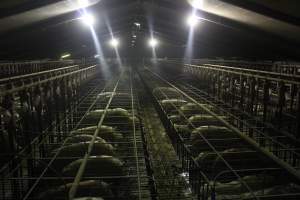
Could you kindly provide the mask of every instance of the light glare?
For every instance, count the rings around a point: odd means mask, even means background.
[[[203,4],[204,4],[203,0],[188,0],[189,2],[194,8],[199,9],[203,9]]]
[[[116,47],[120,44],[119,43],[118,39],[113,38],[110,42],[110,44],[112,47]]]
[[[89,26],[92,26],[93,25],[95,21],[93,16],[90,14],[85,14],[80,18],[83,22],[84,23]]]
[[[71,54],[65,54],[61,56],[61,59],[67,58],[71,56]]]
[[[157,46],[158,42],[155,38],[151,38],[149,41],[149,45],[154,48],[155,47]]]
[[[187,24],[192,27],[196,26],[198,22],[198,19],[196,15],[190,15],[187,20]]]

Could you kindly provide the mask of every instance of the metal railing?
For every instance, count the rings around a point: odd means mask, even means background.
[[[100,90],[101,87],[94,86],[99,89],[92,93],[89,98],[83,100],[79,107],[72,114],[72,119],[68,119],[71,123],[61,129],[60,133],[54,132],[51,134],[46,134],[43,140],[39,142],[38,149],[43,146],[45,154],[41,156],[32,155],[32,157],[26,158],[32,161],[35,168],[35,175],[30,175],[14,176],[14,172],[1,181],[4,185],[8,185],[13,182],[17,182],[19,194],[16,199],[38,199],[38,195],[52,187],[54,188],[60,185],[65,185],[70,182],[71,186],[62,196],[58,196],[57,199],[72,199],[81,193],[78,189],[82,181],[93,180],[108,182],[113,194],[106,194],[102,197],[106,199],[154,199],[150,188],[151,178],[148,174],[146,164],[147,160],[145,156],[142,137],[142,121],[137,114],[138,112],[138,101],[132,81],[131,73],[126,72],[124,76],[111,80],[105,87]],[[81,166],[75,176],[66,175],[54,167],[57,162],[62,161],[70,163],[75,160],[84,158],[89,159],[92,150],[98,135],[102,133],[102,129],[98,129],[104,125],[113,128],[118,134],[122,134],[123,138],[112,141],[105,141],[110,145],[114,146],[115,152],[114,156],[123,162],[123,175],[95,176],[87,175]],[[98,127],[88,133],[94,137],[86,146],[87,150],[82,157],[60,157],[59,153],[66,144],[66,140],[71,137],[71,130],[75,131],[82,128],[96,125]],[[118,122],[118,116],[107,116],[107,112],[115,108],[122,108],[127,110],[131,117],[135,116],[131,123]],[[95,123],[88,120],[89,112],[98,109],[102,109],[103,113]],[[20,165],[17,171],[26,171],[26,165]],[[54,155],[50,153],[52,149],[57,149]],[[97,96],[104,93],[109,94],[106,96]],[[99,188],[94,188],[93,191],[97,192]],[[110,122],[107,117],[113,117]],[[118,93],[125,94],[118,97]],[[7,197],[3,199],[13,199]],[[86,166],[90,166],[88,162]]]
[[[213,111],[204,106],[210,104],[202,99],[198,98],[195,99],[195,95],[192,96],[187,90],[174,85],[149,69],[146,69],[147,73],[144,74],[143,78],[147,79],[147,75],[154,78],[148,78],[149,80],[145,80],[147,86],[151,85],[152,90],[155,87],[155,80],[162,83],[156,85],[157,86],[169,87],[174,89],[182,96],[178,99],[183,99],[189,102],[191,102],[199,106],[203,112],[212,116],[219,121],[222,125],[227,127],[235,133],[237,138],[229,138],[229,140],[237,140],[237,143],[230,148],[234,148],[247,147],[251,153],[255,154],[256,153],[267,156],[260,161],[257,164],[267,158],[272,158],[274,162],[269,162],[274,166],[276,162],[284,165],[278,165],[283,168],[276,167],[273,169],[266,168],[266,166],[257,167],[252,168],[249,166],[243,166],[243,160],[241,157],[237,164],[233,162],[229,159],[227,162],[228,156],[226,158],[222,157],[227,155],[223,151],[224,149],[219,146],[215,146],[216,144],[213,139],[205,138],[205,136],[201,136],[201,138],[208,147],[203,149],[203,151],[210,151],[226,166],[227,170],[224,169],[219,171],[219,173],[215,174],[211,177],[212,173],[207,170],[212,167],[210,166],[201,165],[195,161],[195,157],[189,147],[189,139],[182,137],[174,127],[174,124],[179,123],[172,119],[169,112],[165,110],[164,106],[161,103],[161,99],[156,99],[158,110],[161,110],[161,116],[166,125],[168,130],[171,132],[170,137],[174,143],[174,147],[176,148],[178,155],[183,162],[183,166],[190,176],[191,177],[195,177],[196,180],[190,182],[196,184],[192,187],[195,193],[198,195],[199,199],[204,199],[213,198],[214,194],[214,185],[211,184],[221,179],[222,183],[227,177],[227,182],[234,179],[239,180],[242,186],[246,188],[252,199],[263,199],[262,195],[257,194],[254,190],[243,181],[243,177],[248,174],[249,176],[249,168],[257,171],[264,172],[267,174],[272,174],[272,170],[277,170],[277,172],[285,174],[287,170],[290,170],[290,167],[283,163],[278,161],[262,148],[260,148],[246,137],[244,134],[227,122],[227,120],[234,121],[231,116],[223,112],[217,112],[218,105],[214,105]],[[180,106],[174,104],[172,114],[177,113],[181,116],[181,120],[188,124],[193,129],[195,128],[180,111]],[[292,172],[289,181],[294,180],[291,177],[297,177],[297,167],[292,169],[293,173]],[[240,156],[247,155],[248,152],[238,151],[234,153],[240,154]],[[188,166],[192,164],[196,166],[192,171]],[[299,196],[298,192],[291,195],[295,198]],[[279,152],[284,152],[285,148],[278,148]],[[259,190],[265,190],[263,189],[268,186],[262,186]],[[257,136],[258,139],[264,139],[264,137]],[[195,176],[193,172],[197,172],[199,176]],[[222,175],[226,174],[228,175],[222,178]],[[224,140],[224,145],[226,145],[226,140]],[[218,115],[224,116],[220,118]],[[249,132],[245,135],[249,136]],[[199,173],[203,173],[200,177]]]

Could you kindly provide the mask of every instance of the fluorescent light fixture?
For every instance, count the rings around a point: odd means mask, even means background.
[[[138,36],[134,35],[131,37],[135,38]]]
[[[157,46],[158,42],[158,40],[154,38],[151,38],[149,41],[149,46],[152,46],[150,47],[155,48]]]
[[[80,20],[81,18],[82,22],[89,26],[92,26],[93,25],[95,21],[93,16],[90,14],[85,14],[79,18]]]
[[[119,44],[119,40],[115,38],[112,38],[110,42],[110,44],[111,46],[116,48]]]
[[[97,58],[101,56],[97,54],[93,56],[95,57],[93,58]]]
[[[67,53],[69,54],[65,54],[61,56],[61,59],[67,58],[71,56],[71,54]]]
[[[193,14],[194,15],[190,15],[187,19],[187,24],[191,27],[195,27],[197,25],[198,21],[198,20],[197,16]]]

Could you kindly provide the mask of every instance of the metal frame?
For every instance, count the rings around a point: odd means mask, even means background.
[[[172,120],[168,120],[168,113],[164,111],[163,106],[158,103],[158,99],[154,99],[159,110],[161,110],[160,114],[162,117],[162,119],[165,123],[167,128],[171,134],[170,135],[179,156],[183,162],[183,165],[186,171],[190,173],[190,177],[194,177],[187,167],[189,163],[194,162],[194,158],[191,154],[188,148],[187,140],[178,134],[174,128]],[[183,95],[184,99],[197,104],[200,107],[207,113],[214,116],[219,120],[226,126],[238,134],[238,136],[243,138],[244,140],[247,139],[242,133],[227,122],[225,120],[218,117],[216,111],[212,112],[212,111],[204,107],[199,103],[203,102],[208,103],[198,98],[197,99],[191,98],[190,93],[182,92],[185,91],[177,87],[153,72],[150,71],[150,69],[146,69],[147,73],[153,74],[147,76],[154,76],[151,78],[147,78],[149,79],[158,80],[156,81],[161,82],[160,86],[163,85],[174,88]],[[201,191],[194,188],[196,187],[192,187],[194,191],[198,196],[199,199],[207,199],[210,195],[214,195],[211,192],[213,188],[210,184],[208,177],[204,183],[202,178],[206,176],[204,171],[204,175],[196,178],[200,181],[196,182],[197,188],[202,188],[202,192],[198,192]],[[241,178],[240,171],[241,169],[236,170],[237,165],[235,165],[232,168],[229,163],[226,164],[226,160],[222,157],[221,152],[214,148],[214,145],[209,145],[210,149],[224,162],[228,168],[229,173],[234,176],[241,181],[242,184],[245,184]],[[287,168],[285,163],[281,163],[281,167],[285,168],[284,170],[277,168],[274,170],[278,170],[281,173],[285,173]],[[253,151],[263,152],[265,155],[269,156],[267,151],[266,153],[264,150],[265,149],[257,148],[257,144],[256,147]],[[252,198],[260,199],[261,197],[256,196],[253,192],[250,187],[247,187],[251,195],[252,191]],[[194,170],[201,173],[204,170],[199,168],[201,167],[196,165],[197,163],[193,163],[196,167]],[[262,171],[270,171],[274,169],[261,168],[260,170],[259,168],[255,170]],[[147,85],[151,85],[152,89],[153,89],[155,81],[149,81]],[[208,145],[211,142],[204,137],[203,139]],[[206,195],[203,195],[203,192],[207,186],[208,188]],[[178,107],[175,106],[175,110],[178,111]],[[298,197],[299,194],[295,194],[293,195]],[[253,145],[252,141],[246,141],[249,142]],[[231,116],[227,117],[230,119],[232,120]],[[262,139],[259,135],[257,138]],[[244,175],[245,169],[242,174]],[[218,105],[215,105],[217,109]],[[145,77],[142,78],[146,79]],[[221,113],[223,115],[225,114]]]
[[[211,65],[219,67],[224,67],[229,68],[234,67],[235,69],[239,69],[243,70],[247,69],[251,71],[252,70],[260,71],[271,72],[277,73],[290,76],[294,75],[299,76],[300,74],[300,63],[294,62],[274,61],[276,62],[270,61],[255,61],[257,62],[252,61],[234,60],[212,59],[192,59],[189,64],[196,65]],[[172,59],[158,59],[158,61],[163,62],[163,61],[179,63],[184,63],[185,61],[186,60],[170,58]]]
[[[45,181],[49,181],[48,188],[55,179],[58,184],[62,182],[58,180],[70,181],[74,183],[70,191],[68,199],[73,199],[76,195],[77,183],[83,180],[91,179],[104,181],[108,179],[117,181],[120,180],[131,180],[128,185],[122,185],[118,190],[125,192],[129,192],[132,196],[126,196],[118,198],[120,199],[155,199],[152,189],[153,190],[151,173],[149,173],[149,165],[145,155],[147,155],[144,141],[141,135],[143,133],[142,128],[142,121],[137,122],[133,120],[133,124],[125,126],[118,131],[124,133],[124,141],[117,142],[118,146],[117,151],[118,157],[126,161],[124,167],[127,175],[120,177],[87,177],[81,173],[85,170],[81,167],[75,177],[66,177],[59,175],[51,170],[51,163],[59,159],[57,156],[60,150],[53,156],[49,154],[49,150],[64,145],[64,141],[69,135],[70,130],[93,124],[81,124],[82,120],[84,120],[86,115],[90,110],[97,109],[105,109],[106,113],[108,108],[115,108],[120,107],[128,110],[132,116],[137,116],[139,108],[138,100],[132,82],[132,72],[126,72],[116,80],[116,79],[110,81],[105,88],[100,90],[98,84],[94,86],[97,90],[91,93],[89,98],[84,99],[78,107],[67,117],[68,125],[62,124],[62,128],[59,132],[55,131],[51,133],[46,133],[44,139],[38,142],[37,150],[44,147],[44,154],[39,156],[33,155],[27,159],[31,160],[34,164],[34,166],[38,166],[37,163],[46,162],[46,165],[41,172],[36,175],[32,176],[24,174],[17,176],[12,172],[9,177],[2,179],[2,183],[6,181],[19,183],[20,195],[12,199],[33,199],[43,186]],[[110,96],[109,100],[104,98],[96,98],[100,91],[105,92],[124,92],[130,95],[127,99],[113,95]],[[93,140],[90,144],[89,149],[91,148],[100,129],[96,129]],[[20,164],[16,170],[21,171],[26,171],[26,166]],[[103,122],[105,115],[99,119],[98,128]],[[116,123],[108,124],[105,121],[105,125],[116,126]],[[83,157],[88,158],[90,151]],[[12,198],[3,198],[7,200]]]
[[[40,75],[44,75],[46,77],[52,75],[50,76],[56,75],[60,73],[64,73],[77,70],[79,69],[79,65],[70,65],[68,66],[55,69],[47,70],[39,72],[32,73],[21,75],[16,76],[12,76],[5,78],[0,79],[0,84],[10,83],[11,84],[16,85],[12,82],[16,82],[17,84],[17,80],[21,81],[25,81],[25,79],[32,79],[35,77],[40,78],[44,78]]]
[[[33,73],[60,68],[81,63],[81,61],[77,60],[63,60],[55,61],[57,60],[49,61],[40,61],[36,61],[10,62],[4,63],[0,63],[0,70],[1,74],[0,78],[3,78],[8,77],[21,75]]]
[[[21,152],[30,151],[29,147],[32,140],[42,134],[44,130],[50,130],[54,129],[55,124],[62,120],[74,107],[78,102],[80,95],[80,87],[84,86],[87,81],[92,79],[97,73],[97,66],[93,66],[82,69],[76,70],[72,68],[71,71],[67,69],[66,73],[60,73],[53,76],[52,71],[42,73],[40,76],[34,74],[25,77],[29,77],[36,76],[35,80],[30,82],[25,85],[19,85],[15,87],[2,90],[0,96],[2,102],[1,107],[0,123],[1,127],[1,135],[7,132],[8,136],[10,151],[9,153],[12,161],[17,160]],[[15,147],[15,143],[21,145],[22,149]],[[43,77],[43,73],[47,73],[49,77]],[[60,72],[59,69],[54,71]]]
[[[162,61],[163,65],[168,65],[172,64],[173,68],[179,68],[187,74],[191,75],[196,78],[201,80],[202,85],[199,85],[200,89],[205,90],[210,96],[215,97],[222,101],[228,105],[237,109],[242,110],[254,118],[256,118],[264,123],[265,127],[269,128],[273,127],[292,140],[298,140],[300,133],[300,127],[297,122],[300,120],[300,100],[300,81],[299,77],[292,75],[286,75],[275,73],[229,67],[200,65],[193,65]]]
[[[99,79],[93,79],[95,80],[89,83],[85,86],[84,90],[78,91],[79,93],[76,101],[71,103],[68,113],[65,113],[66,117],[65,120],[58,110],[53,112],[57,112],[56,116],[50,122],[49,126],[44,130],[42,134],[35,138],[34,138],[32,142],[18,153],[13,160],[1,168],[1,199],[11,198],[18,199],[23,192],[28,183],[34,179],[35,168],[37,167],[37,162],[35,159],[45,156],[47,144],[52,143],[56,140],[64,137],[64,132],[70,129],[76,121],[74,121],[76,117],[77,110],[92,96],[98,93],[97,91],[99,83]],[[7,193],[12,192],[11,196],[7,196]],[[21,184],[26,182],[27,184]]]

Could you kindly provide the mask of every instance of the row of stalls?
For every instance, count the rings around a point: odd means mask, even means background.
[[[274,72],[282,74],[293,75],[300,75],[300,64],[299,62],[287,61],[273,61],[269,60],[255,61],[243,60],[235,59],[229,60],[231,59],[193,59],[189,61],[189,64],[198,65],[208,64],[218,66],[232,67],[236,68],[249,69],[261,71],[265,71]],[[159,59],[161,60],[165,60],[179,62],[183,63],[183,59]]]
[[[56,132],[62,136],[63,125],[62,120],[75,109],[76,104],[88,93],[82,89],[90,80],[94,79],[97,72],[97,65],[84,67],[80,70],[78,65],[59,68],[58,69],[15,76],[1,79],[1,116],[0,114],[1,134],[0,140],[1,146],[1,199],[18,199],[19,195],[24,192],[21,188],[29,183],[24,184],[19,181],[10,181],[16,178],[22,178],[27,175],[30,176],[34,170],[32,162],[26,157],[32,154],[39,157],[45,154],[45,148],[39,145],[47,134],[50,135]]]
[[[46,60],[42,61],[31,61],[11,62],[1,62],[0,65],[0,70],[1,74],[0,78],[4,78],[8,77],[17,76],[35,73],[43,71],[46,71],[60,68],[78,64],[82,64],[82,61],[78,60],[58,60],[60,61],[55,60],[51,61],[52,60]]]
[[[193,65],[170,62],[161,62],[161,64],[170,69],[181,68],[184,72],[185,76],[192,76],[198,80],[198,84],[193,84],[210,96],[222,101],[232,107],[243,111],[250,115],[250,116],[259,120],[263,123],[280,130],[293,138],[299,138],[300,132],[300,128],[297,122],[300,120],[300,77],[281,74],[274,72],[268,72],[221,66],[208,64],[198,65]]]
[[[7,158],[2,165],[0,177],[1,199],[9,200],[26,199],[34,200],[43,199],[116,199],[155,199],[155,187],[152,176],[150,166],[146,158],[147,150],[143,135],[143,122],[140,116],[139,102],[133,82],[131,69],[121,69],[111,65],[110,77],[101,73],[97,66],[90,66],[54,76],[25,85],[21,88],[12,88],[6,91],[2,102],[10,101],[10,107],[3,107],[1,132],[8,137],[2,144],[7,144],[7,140],[12,144],[2,156]],[[13,146],[14,151],[10,151]]]
[[[298,199],[300,195],[299,176],[300,156],[298,152],[299,120],[299,80],[297,76],[293,77],[272,73],[206,64],[194,65],[159,60],[153,64],[133,68],[109,63],[109,68],[97,65],[78,64],[0,79],[1,115],[1,145],[0,198],[6,200],[73,199],[157,199],[157,190],[146,140],[141,98],[151,97],[151,102],[165,128],[182,166],[176,170],[197,199],[205,200],[212,199]]]
[[[287,154],[287,151],[293,151],[295,147],[287,148],[266,135],[255,131],[254,126],[247,124],[247,119],[241,116],[237,117],[224,108],[227,104],[222,101],[218,101],[190,85],[205,85],[206,89],[214,85],[202,79],[192,79],[191,77],[179,72],[174,65],[163,63],[163,64],[145,67],[140,73],[148,92],[152,94],[154,103],[164,124],[176,150],[178,156],[182,162],[182,173],[186,178],[186,180],[191,186],[192,191],[196,194],[198,199],[298,199],[300,194],[299,179],[285,169],[287,163],[281,162],[275,162],[274,154],[279,157]],[[296,170],[299,163],[299,158],[297,152],[288,158],[294,157],[289,161],[294,162]],[[211,77],[206,74],[206,80]],[[264,145],[264,149],[259,147]]]

